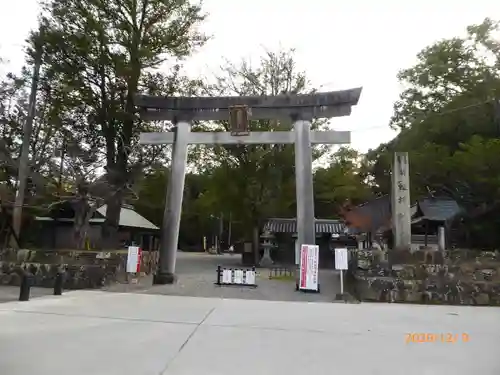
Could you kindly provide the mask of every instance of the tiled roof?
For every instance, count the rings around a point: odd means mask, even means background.
[[[158,230],[159,228],[136,212],[131,206],[123,205],[121,209],[119,222],[119,226],[123,226],[135,228],[141,228],[145,229]],[[107,205],[103,205],[97,209],[98,217],[91,218],[89,221],[91,223],[103,223],[105,220]],[[40,221],[54,221],[54,219],[50,217],[36,217],[35,220]],[[57,221],[64,222],[72,222],[75,218],[61,218]]]
[[[358,206],[352,208],[345,215],[346,220],[351,221],[349,232],[353,234],[370,231],[375,232],[385,227],[390,223],[391,213],[391,203],[389,195],[383,195],[385,196],[378,197]]]
[[[297,233],[297,224],[295,218],[270,218],[264,226],[264,231],[269,231],[275,233]],[[315,229],[316,233],[327,233],[332,234],[339,233],[337,234],[345,233],[347,229],[345,224],[341,221],[337,220],[321,219],[315,219]]]
[[[119,223],[120,226],[123,226],[137,228],[152,229],[156,230],[159,229],[158,227],[132,209],[124,205],[121,209]],[[104,205],[97,209],[97,212],[105,217],[106,213],[107,205]]]
[[[351,209],[351,212],[359,217],[366,217],[370,219],[363,221],[364,226],[361,228],[354,227],[349,228],[349,233],[358,233],[368,231],[376,231],[390,227],[391,213],[391,203],[389,194],[367,202]],[[426,198],[417,201],[419,202],[411,207],[411,215],[417,220],[425,219],[435,221],[445,221],[451,219],[461,212],[461,209],[455,200],[444,197]]]
[[[356,207],[357,210],[364,215],[371,217],[371,227],[375,230],[385,226],[391,217],[391,203],[389,195],[384,195],[366,203],[366,204]]]
[[[426,198],[419,201],[418,205],[422,214],[423,218],[434,221],[446,221],[451,219],[460,213],[461,209],[455,200],[451,199],[443,198]]]

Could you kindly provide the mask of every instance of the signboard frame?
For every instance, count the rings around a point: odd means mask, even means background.
[[[142,253],[142,249],[138,246],[129,246],[128,249],[126,268],[127,273],[138,273],[140,272]]]
[[[344,277],[343,272],[348,269],[348,249],[346,248],[335,248],[335,268],[336,270],[340,270],[340,281],[341,295],[344,295]]]
[[[320,293],[319,274],[319,246],[317,245],[302,244],[300,250],[299,273],[298,282],[296,286],[297,290],[305,292],[313,292]]]
[[[348,269],[348,249],[346,248],[335,248],[335,269],[338,270],[342,270],[344,271]]]
[[[257,287],[256,280],[256,274],[255,267],[252,267],[252,269],[228,269],[218,266],[216,271],[217,273],[217,279],[214,285],[223,286],[238,286],[253,287]]]

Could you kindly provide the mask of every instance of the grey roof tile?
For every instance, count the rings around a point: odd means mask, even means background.
[[[265,224],[263,230],[278,233],[297,233],[297,224],[295,218],[270,218]],[[321,219],[315,219],[315,227],[316,233],[327,233],[332,234],[339,233],[337,234],[345,233],[347,229],[345,223],[339,220]]]
[[[427,198],[419,201],[418,205],[422,214],[424,218],[428,220],[439,221],[446,221],[451,219],[457,215],[462,211],[460,207],[455,200],[451,199],[444,198]]]

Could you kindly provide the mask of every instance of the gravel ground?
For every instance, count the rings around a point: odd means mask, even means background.
[[[335,300],[336,294],[340,292],[339,273],[332,270],[320,270],[320,293],[304,293],[295,291],[295,282],[291,280],[269,280],[269,269],[257,269],[257,288],[229,286],[218,286],[214,284],[216,280],[216,270],[218,265],[228,268],[234,268],[241,267],[241,255],[213,255],[202,253],[188,253],[178,252],[176,269],[178,278],[177,284],[171,285],[152,285],[152,277],[142,277],[137,284],[114,284],[104,289],[111,292],[134,292],[150,294],[201,297],[234,298],[260,300],[293,301],[324,302],[331,302]]]

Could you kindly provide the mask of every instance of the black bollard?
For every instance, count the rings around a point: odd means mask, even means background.
[[[62,295],[63,287],[63,273],[61,272],[57,272],[55,279],[54,286],[54,295]]]
[[[31,282],[31,278],[29,274],[25,273],[24,273],[22,277],[20,288],[19,301],[29,301],[30,295]]]
[[[220,264],[217,268],[217,279],[216,283],[217,285],[221,285],[222,270]]]

